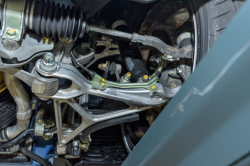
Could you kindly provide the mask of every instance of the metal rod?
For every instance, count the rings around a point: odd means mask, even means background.
[[[190,49],[184,47],[180,49],[178,49],[172,46],[166,44],[160,39],[156,37],[152,36],[144,35],[140,35],[136,33],[131,34],[115,30],[105,28],[92,25],[88,25],[87,28],[87,32],[90,31],[91,31],[108,35],[122,38],[131,40],[131,41],[136,43],[140,43],[144,45],[153,47],[157,49],[164,54],[170,55],[171,56],[177,60],[179,59],[177,58],[189,58],[191,57],[186,57],[186,49]]]
[[[197,30],[196,19],[195,14],[193,14],[194,29],[195,43],[194,53],[194,57],[192,70],[194,73],[195,67],[196,69],[197,57],[197,50],[198,36]]]

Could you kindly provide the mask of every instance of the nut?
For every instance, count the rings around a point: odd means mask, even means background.
[[[45,124],[45,127],[48,128],[52,127],[54,124],[53,122],[49,121],[48,120]]]
[[[55,57],[53,53],[46,53],[43,57],[43,59],[41,65],[40,64],[41,69],[42,69],[47,72],[51,72],[56,70],[57,66],[56,62],[55,61]]]
[[[83,151],[86,152],[87,152],[89,148],[89,144],[81,144],[80,146]]]
[[[144,75],[142,79],[143,82],[147,82],[148,80],[148,75]]]
[[[72,146],[73,144],[73,149],[76,150],[79,148],[79,141],[73,141]]]
[[[55,58],[53,53],[46,53],[43,58],[43,62],[47,65],[53,65],[55,61]]]
[[[131,73],[129,72],[127,73],[121,77],[121,81],[124,83],[126,83],[130,82],[131,77]]]
[[[71,39],[70,41],[68,37],[64,38],[62,38],[64,37],[60,38],[60,41],[64,43],[70,43],[74,40]]]
[[[14,29],[10,29],[7,31],[7,35],[10,36],[15,36],[16,34],[16,30]]]
[[[44,136],[44,140],[46,141],[50,140],[50,137],[48,136]]]
[[[45,85],[42,83],[35,81],[32,83],[32,85],[31,89],[33,93],[38,94],[43,94],[45,90]]]
[[[42,120],[38,120],[38,125],[42,125]]]
[[[46,44],[51,44],[52,42],[52,38],[50,37],[43,36],[43,43]]]

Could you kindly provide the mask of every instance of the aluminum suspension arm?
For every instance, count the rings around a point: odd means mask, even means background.
[[[41,98],[48,99],[53,99],[54,101],[55,113],[57,129],[59,144],[58,148],[62,150],[68,142],[78,135],[84,130],[90,126],[96,123],[115,118],[135,113],[155,107],[163,104],[171,98],[178,92],[179,88],[169,89],[164,88],[161,84],[155,83],[157,92],[151,92],[150,90],[143,88],[130,88],[126,89],[118,88],[108,87],[104,90],[98,90],[92,88],[92,82],[88,80],[74,67],[70,65],[64,64],[57,64],[57,70],[53,72],[46,72],[40,68],[41,60],[38,60],[32,73],[29,73],[19,69],[14,68],[10,69],[5,69],[5,73],[6,72],[19,78],[32,87],[33,93],[34,93]],[[125,102],[129,107],[129,108],[119,110],[115,111],[105,114],[97,115],[93,115],[84,110],[79,104],[75,102],[74,98],[84,94],[89,94],[106,98],[108,98]],[[67,136],[63,136],[62,131],[61,103],[67,103],[74,109],[82,116],[82,124],[71,133]],[[69,88],[65,89],[60,88],[58,84],[58,78],[63,78],[71,80],[72,84]],[[49,90],[53,91],[54,94],[48,95]]]
[[[123,89],[117,88],[113,88],[111,87],[104,90],[97,90],[92,88],[92,82],[88,80],[74,67],[70,65],[64,64],[59,64],[58,70],[52,73],[44,72],[40,67],[41,60],[38,60],[35,67],[37,72],[43,76],[47,77],[58,78],[64,78],[72,81],[71,87],[64,89],[59,89],[56,94],[51,96],[39,95],[43,98],[48,98],[65,100],[74,98],[84,94],[89,94],[106,98],[122,101],[128,103],[144,106],[158,106],[164,104],[168,99],[172,97],[165,93],[164,87],[160,84],[156,83],[157,92],[156,92],[151,95],[149,90],[142,88]]]
[[[87,80],[76,68],[70,65],[64,64],[58,64],[58,67],[56,71],[51,73],[43,71],[40,67],[41,60],[37,61],[35,68],[37,72],[43,76],[55,78],[55,77],[68,79],[72,81],[72,85],[67,89],[59,89],[57,93],[51,96],[39,96],[45,98],[50,98],[54,99],[54,103],[56,122],[58,138],[58,153],[63,154],[65,153],[65,145],[84,130],[94,124],[107,120],[135,113],[155,107],[163,104],[170,98],[178,92],[179,88],[177,88],[171,91],[164,89],[161,84],[156,84],[157,88],[157,92],[151,93],[149,90],[141,88],[132,89],[108,88],[104,90],[100,90],[92,89],[92,85],[91,81]],[[80,106],[73,98],[85,94],[89,94],[122,101],[126,103],[130,107],[126,109],[117,110],[109,113],[98,115],[93,115],[89,113]],[[61,106],[62,103],[65,103],[71,106],[74,110],[80,114],[82,118],[82,122],[80,126],[67,136],[63,135],[62,123]]]
[[[142,106],[130,105],[130,108],[126,109],[119,110],[108,113],[107,114],[95,115],[90,114],[81,107],[74,99],[62,100],[58,100],[54,99],[55,113],[57,129],[58,139],[58,147],[61,148],[84,130],[90,126],[99,122],[127,115],[135,113],[152,108],[151,106]],[[62,124],[61,105],[62,103],[66,103],[68,104],[81,115],[82,119],[82,122],[80,126],[73,131],[73,132],[66,136],[63,135],[62,130]]]

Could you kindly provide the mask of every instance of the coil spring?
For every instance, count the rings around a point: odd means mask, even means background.
[[[79,37],[83,37],[84,33],[85,33],[86,21],[86,17],[84,13],[83,14],[79,8],[78,8],[62,5],[61,7],[60,4],[55,4],[55,2],[50,3],[52,2],[49,1],[45,2],[45,0],[31,0],[26,3],[25,18],[25,25],[30,29],[35,30],[35,31],[38,35],[42,35],[47,37],[51,37],[55,38],[56,37],[61,38],[61,37],[65,38],[68,37],[71,41],[71,39],[75,40]]]

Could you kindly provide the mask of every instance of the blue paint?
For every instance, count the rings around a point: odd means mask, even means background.
[[[37,137],[34,144],[33,145],[33,152],[41,157],[45,159],[47,159],[51,156],[53,156],[53,154],[49,154],[54,148],[54,139],[50,139],[49,141],[45,141],[44,138],[39,136],[40,137]],[[35,165],[36,165],[40,166],[41,165],[37,162],[33,160],[32,159],[32,164]]]

